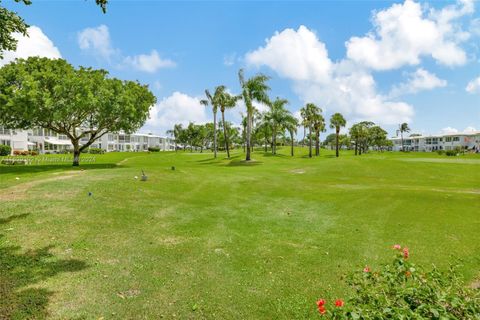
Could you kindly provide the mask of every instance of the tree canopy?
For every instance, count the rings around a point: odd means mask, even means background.
[[[12,63],[6,65],[0,69],[0,124],[10,127],[23,129],[37,127],[42,127],[67,136],[71,141],[74,148],[74,165],[78,165],[80,152],[88,147],[96,140],[107,133],[122,131],[129,133],[138,130],[146,121],[150,108],[156,101],[155,96],[149,91],[148,86],[132,81],[124,81],[108,77],[108,71],[81,67],[77,69],[64,60],[60,59],[52,60],[47,58],[31,57],[27,59],[19,59]],[[89,138],[86,143],[80,145],[81,138]]]
[[[18,40],[14,38],[14,33],[19,33],[24,36],[28,35],[27,33],[29,25],[15,12],[8,10],[1,6],[1,0],[0,1],[0,59],[3,58],[3,52],[8,50],[15,52]],[[106,11],[108,0],[95,0],[97,5],[99,5],[103,12],[105,13]],[[20,2],[26,5],[30,5],[33,2],[30,0],[15,0],[15,2]]]

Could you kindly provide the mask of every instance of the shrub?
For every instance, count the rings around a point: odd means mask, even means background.
[[[89,148],[88,152],[91,154],[104,154],[105,152],[106,151],[100,148]]]
[[[448,156],[457,156],[458,152],[457,150],[448,150],[444,153]]]
[[[14,150],[13,153],[13,155],[18,156],[27,156],[29,155],[29,151]]]
[[[440,155],[441,155],[445,154],[445,150],[439,150],[436,152]]]
[[[338,298],[332,305],[321,299],[317,302],[318,311],[329,318],[334,319],[479,319],[480,309],[480,290],[466,287],[458,271],[458,265],[451,266],[448,272],[441,272],[434,265],[431,271],[426,271],[421,267],[414,264],[410,261],[408,248],[402,249],[399,245],[395,245],[396,256],[392,263],[384,265],[377,270],[372,270],[367,266],[361,271],[354,273],[348,277],[347,283],[352,287],[354,292],[353,297],[344,301]]]
[[[6,156],[10,155],[11,151],[11,147],[7,145],[0,144],[0,156]]]
[[[160,150],[160,148],[158,147],[148,147],[148,151],[153,152],[159,152]]]

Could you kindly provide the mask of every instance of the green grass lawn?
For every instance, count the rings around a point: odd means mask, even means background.
[[[330,298],[346,297],[349,292],[342,279],[345,274],[368,265],[373,269],[379,264],[390,260],[392,245],[398,243],[410,247],[413,262],[425,264],[434,263],[445,269],[455,256],[463,260],[466,280],[471,281],[480,275],[480,156],[472,155],[453,158],[425,153],[373,153],[356,157],[344,151],[337,160],[331,151],[322,150],[319,158],[306,158],[307,149],[298,148],[295,158],[288,157],[289,149],[284,147],[276,157],[255,150],[253,163],[244,163],[242,151],[234,152],[232,160],[223,159],[214,160],[211,153],[113,153],[95,156],[95,161],[74,169],[67,163],[48,162],[26,166],[0,166],[0,319],[159,319],[301,319],[318,317],[315,302],[318,297]],[[142,168],[148,174],[148,182],[135,181],[134,176],[140,177]]]

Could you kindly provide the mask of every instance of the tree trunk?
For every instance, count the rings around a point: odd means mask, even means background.
[[[304,128],[304,133],[302,141],[302,149],[305,145],[306,132],[306,128],[304,125],[303,130]]]
[[[294,156],[294,142],[293,135],[293,131],[290,131],[291,141],[291,156]]]
[[[73,166],[79,166],[80,155],[80,151],[78,147],[78,144],[74,149],[73,156],[74,154],[73,162]]]
[[[319,146],[320,134],[318,130],[316,130],[316,139],[315,152],[316,156],[319,156],[320,152],[319,150]]]
[[[253,110],[247,110],[247,125],[246,144],[246,161],[250,161],[251,159],[251,133],[252,127],[251,129],[252,123],[251,124],[252,118],[252,114]]]
[[[217,127],[216,120],[216,114],[215,110],[213,114],[214,116],[214,158],[217,158],[217,134],[216,125]]]
[[[78,140],[71,139],[71,142],[73,146],[73,161],[72,166],[79,166],[80,155],[81,153],[80,149],[79,142]]]
[[[404,146],[403,135],[403,131],[399,131],[401,132],[401,144],[402,148],[401,146],[401,151],[404,152]]]
[[[267,130],[265,130],[265,144],[264,142],[265,154],[268,150],[267,143],[268,142],[267,138],[268,134],[267,136]]]
[[[312,155],[312,130],[310,126],[309,128],[309,156],[311,159]]]
[[[222,111],[222,116],[223,130],[224,134],[225,146],[227,154],[227,158],[230,158],[229,145],[228,137],[227,135],[225,119],[224,115],[224,111]]]
[[[274,127],[272,127],[272,154],[275,155],[276,153],[276,131]]]
[[[355,156],[359,155],[358,154],[358,140],[356,137],[355,142]]]
[[[336,157],[339,157],[339,127],[337,127],[336,130]]]

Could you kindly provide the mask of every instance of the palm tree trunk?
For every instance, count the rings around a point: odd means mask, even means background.
[[[246,161],[250,161],[251,159],[251,132],[252,122],[251,124],[252,118],[252,112],[253,112],[252,108],[248,108],[251,110],[247,110],[247,125],[246,144]]]
[[[302,141],[302,149],[305,145],[306,131],[306,126],[303,126],[304,132],[303,138]]]
[[[213,112],[214,118],[214,158],[217,158],[217,134],[216,125],[217,127],[216,120],[216,111]]]
[[[265,133],[264,131],[265,135],[265,143],[264,141],[265,154],[268,150],[267,143],[268,142],[267,138],[268,136],[267,131],[265,126]]]
[[[319,156],[319,138],[320,134],[318,130],[316,130],[316,141],[315,150],[316,156]]]
[[[222,119],[224,135],[225,145],[226,150],[227,154],[227,158],[230,158],[229,145],[228,137],[227,135],[225,119],[224,115],[224,111],[222,111]]]
[[[341,128],[337,127],[336,130],[336,157],[339,157],[339,129]]]
[[[294,144],[293,135],[293,131],[290,131],[291,141],[291,156],[294,156]]]
[[[272,154],[275,154],[275,149],[276,145],[275,138],[275,129],[276,128],[272,127]]]
[[[399,131],[401,132],[401,147],[402,145],[401,151],[404,152],[404,146],[403,135],[403,131]]]
[[[312,130],[310,126],[309,128],[309,156],[311,159],[312,155]]]

